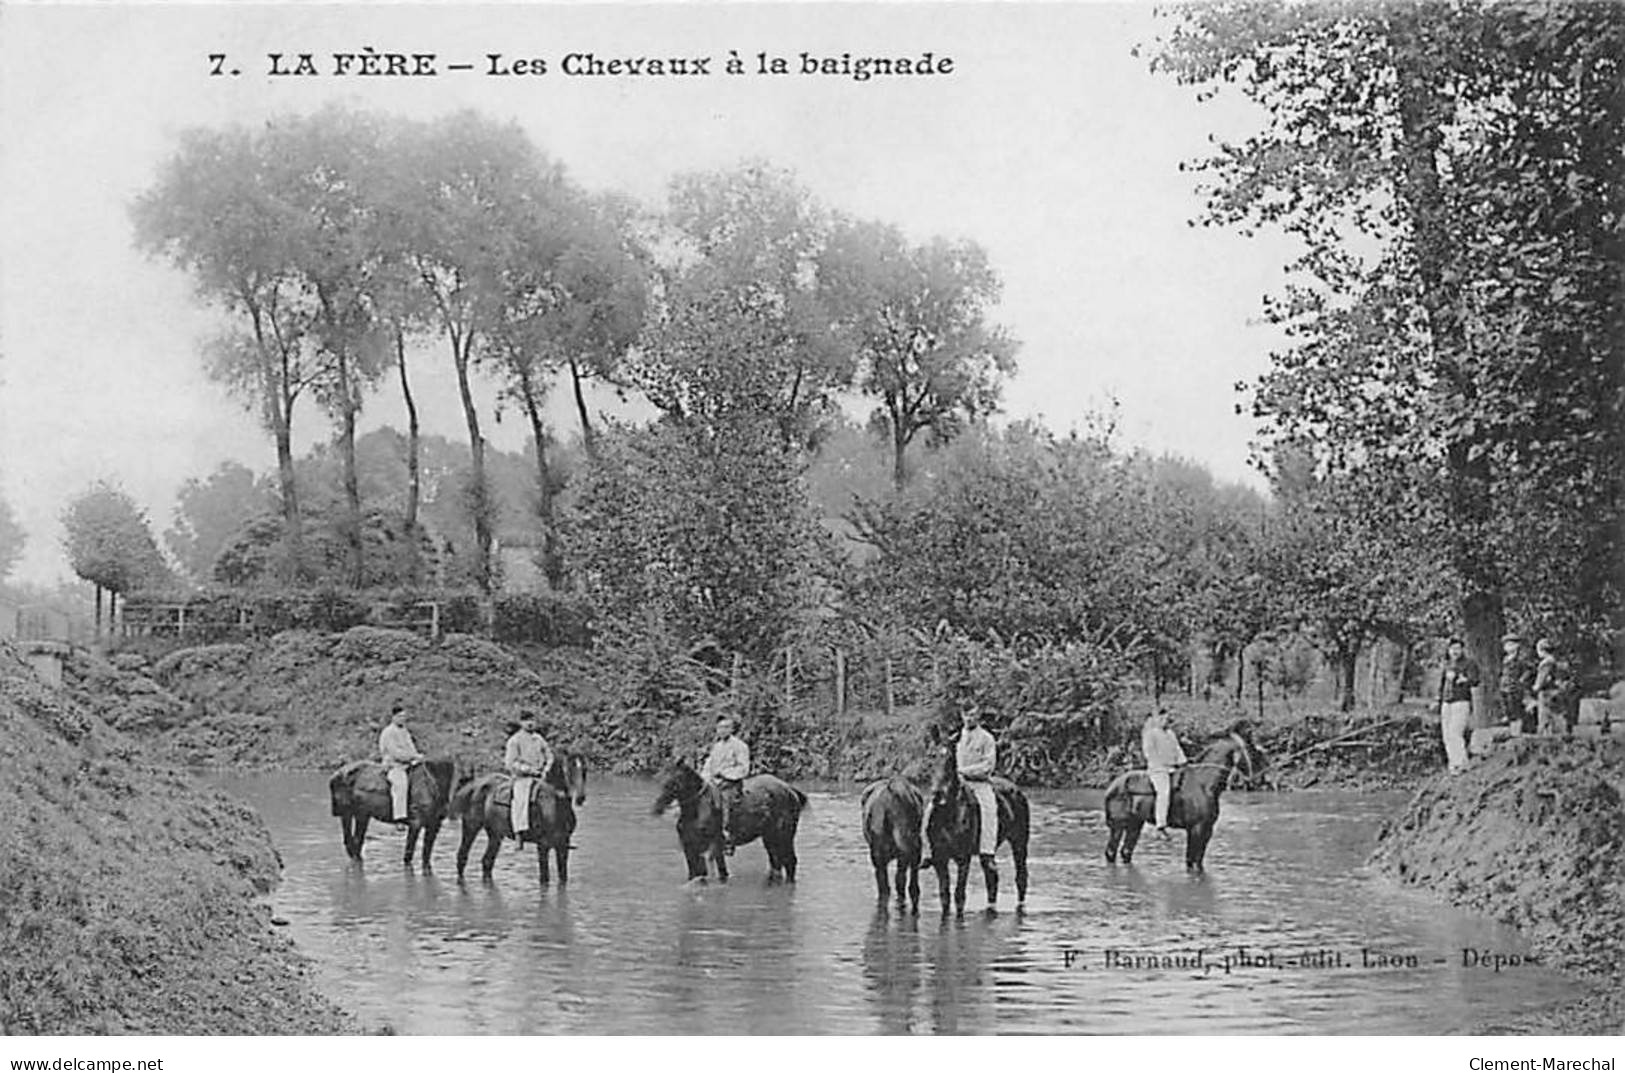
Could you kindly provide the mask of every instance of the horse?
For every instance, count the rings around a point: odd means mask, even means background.
[[[332,814],[340,818],[345,848],[350,858],[360,862],[370,820],[393,823],[391,793],[384,766],[376,761],[355,761],[341,767],[330,777],[329,784]],[[423,833],[422,868],[430,871],[432,850],[452,794],[456,770],[454,761],[444,758],[419,761],[408,769],[408,804],[407,835],[403,863],[411,865],[419,834]]]
[[[1186,870],[1203,872],[1205,851],[1218,818],[1220,797],[1235,770],[1243,770],[1249,779],[1258,773],[1260,752],[1250,741],[1245,724],[1240,722],[1213,738],[1196,760],[1179,769],[1171,779],[1168,826],[1186,829]],[[1107,787],[1104,806],[1110,833],[1105,855],[1108,863],[1116,864],[1120,850],[1123,864],[1130,863],[1143,826],[1154,821],[1154,793],[1149,777],[1143,770],[1119,774]]]
[[[568,859],[576,823],[575,808],[586,803],[587,764],[583,757],[566,751],[557,751],[545,775],[531,782],[528,828],[518,836],[518,842],[536,844],[539,880],[542,887],[551,884],[548,850],[552,850],[561,887],[568,882]],[[504,772],[492,772],[463,786],[452,801],[451,812],[462,821],[462,833],[457,855],[458,878],[462,879],[472,846],[482,829],[487,834],[487,845],[481,860],[483,878],[489,881],[504,838],[513,837],[511,811],[514,776]]]
[[[940,757],[937,773],[932,785],[930,821],[926,832],[932,867],[936,873],[943,915],[949,911],[948,865],[951,860],[957,867],[953,896],[956,911],[963,915],[970,857],[979,854],[981,819],[979,806],[958,775],[956,747],[954,741],[942,741],[935,736]],[[1024,793],[1009,780],[995,775],[990,781],[995,793],[998,813],[998,843],[1008,842],[1013,856],[1018,904],[1024,903],[1028,885],[1028,848],[1030,836],[1030,808]],[[999,876],[991,856],[981,859],[990,911],[996,906]]]
[[[921,823],[924,807],[924,794],[913,782],[900,775],[872,783],[863,792],[861,799],[864,838],[868,846],[877,886],[877,902],[883,907],[890,895],[887,867],[891,861],[896,860],[896,899],[900,912],[910,898],[913,912],[918,913],[920,895],[919,876],[921,861]]]
[[[691,880],[708,878],[707,851],[722,883],[728,879],[719,789],[702,778],[685,760],[677,759],[665,773],[650,813],[661,816],[674,802],[678,805],[677,831]],[[808,803],[805,793],[769,774],[757,774],[744,779],[740,801],[732,809],[734,845],[743,845],[760,837],[769,859],[769,881],[795,882],[797,865],[794,841],[800,815]]]

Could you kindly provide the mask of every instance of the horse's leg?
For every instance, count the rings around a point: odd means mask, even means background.
[[[795,849],[794,840],[796,831],[793,825],[784,835],[781,854],[784,865],[786,882],[795,883],[797,874],[798,859]]]
[[[561,887],[567,884],[568,878],[568,860],[571,847],[567,840],[555,847],[555,856],[559,883]]]
[[[1110,826],[1110,832],[1105,854],[1107,863],[1112,864],[1117,863],[1118,852],[1124,838],[1125,826],[1117,821],[1107,818]]]
[[[887,867],[888,863],[882,850],[878,847],[871,847],[870,854],[875,877],[877,891],[876,896],[877,903],[883,904],[887,902],[890,895]],[[901,880],[899,880],[898,894],[902,894]]]
[[[500,851],[502,840],[496,833],[488,830],[487,835],[488,844],[481,861],[483,878],[487,880],[491,879],[495,863]]]
[[[933,857],[933,868],[937,877],[942,916],[946,917],[950,910],[950,885],[948,865],[948,860],[945,856],[937,855]]]
[[[355,816],[353,832],[353,848],[352,857],[358,861],[362,859],[363,848],[369,823],[369,818],[364,812]]]
[[[905,910],[907,903],[907,886],[909,867],[906,856],[900,855],[896,858],[895,871],[895,893],[896,901],[899,911]]]
[[[1018,837],[1011,839],[1011,847],[1015,873],[1015,880],[1018,904],[1024,903],[1028,885],[1028,831],[1020,831]]]
[[[1201,872],[1207,844],[1211,836],[1211,826],[1206,822],[1200,822],[1187,829],[1186,865],[1187,870]]]
[[[353,842],[353,820],[350,814],[346,813],[340,815],[341,831],[347,856],[353,858],[357,856]]]
[[[954,891],[955,912],[962,916],[967,895],[967,885],[969,873],[969,855],[956,859],[956,875]]]
[[[909,859],[908,866],[908,887],[912,911],[916,916],[919,912],[920,890],[920,883],[919,879],[920,865],[917,857]]]
[[[1133,854],[1141,834],[1144,822],[1135,817],[1130,817],[1125,826],[1125,831],[1121,854],[1122,863],[1127,864],[1131,863]]]
[[[536,844],[539,873],[539,882],[541,886],[548,886],[551,882],[548,855],[548,848],[543,840],[538,840]]]
[[[462,879],[466,865],[472,846],[480,831],[478,824],[470,822],[465,819],[463,823],[459,847],[457,853],[457,870],[458,878]]]
[[[420,831],[419,823],[414,820],[408,824],[403,861],[405,865],[410,866],[414,855]]]
[[[422,846],[422,870],[428,871],[432,870],[432,852],[443,820],[436,819],[425,825],[422,832],[423,837]]]
[[[985,882],[988,902],[988,909],[992,910],[996,905],[998,890],[998,874],[995,861],[995,856],[991,854],[982,854],[979,858]]]

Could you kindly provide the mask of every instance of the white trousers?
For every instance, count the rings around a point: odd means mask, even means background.
[[[996,795],[989,781],[983,780],[965,780],[965,784],[976,799],[980,813],[980,833],[979,854],[990,855],[995,854],[998,838],[998,816]]]
[[[1148,768],[1147,773],[1154,791],[1154,822],[1157,827],[1167,827],[1171,793],[1171,772],[1166,769]]]
[[[529,806],[532,794],[532,779],[528,777],[514,778],[510,817],[512,830],[515,838],[528,829],[530,818]]]
[[[1470,701],[1447,702],[1441,706],[1441,733],[1448,760],[1449,771],[1463,771],[1468,765],[1467,737],[1469,730],[1471,707]]]
[[[409,781],[407,768],[403,766],[390,766],[385,770],[390,789],[393,820],[402,820],[408,817],[408,793]]]

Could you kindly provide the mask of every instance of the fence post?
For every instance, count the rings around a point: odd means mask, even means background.
[[[883,664],[884,668],[884,685],[885,709],[888,717],[894,716],[895,710],[895,697],[894,693],[892,660],[889,655],[884,658]]]

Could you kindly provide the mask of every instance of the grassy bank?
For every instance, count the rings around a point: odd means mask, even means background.
[[[139,747],[84,706],[38,682],[10,648],[0,644],[0,1032],[15,1034],[329,1034],[349,1027],[344,1016],[309,985],[304,960],[274,926],[262,897],[277,882],[281,864],[258,817],[225,796],[195,789],[181,772],[148,762]]]

